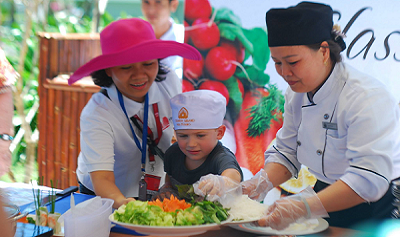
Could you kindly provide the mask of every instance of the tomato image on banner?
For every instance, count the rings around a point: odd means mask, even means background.
[[[265,72],[267,64],[270,59],[270,52],[267,44],[268,40],[266,29],[258,27],[247,29],[242,27],[241,20],[230,8],[214,8],[208,0],[185,0],[185,42],[197,48],[201,52],[203,60],[199,61],[184,60],[183,71],[183,91],[205,89],[217,91],[227,99],[227,112],[224,123],[229,125],[230,131],[224,134],[230,138],[222,139],[223,144],[234,152],[241,167],[249,170],[253,174],[257,173],[264,165],[264,153],[274,139],[278,130],[283,124],[283,108],[284,100],[283,93],[274,84],[270,83],[270,77]]]

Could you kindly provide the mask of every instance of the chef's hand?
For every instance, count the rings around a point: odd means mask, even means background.
[[[258,173],[250,179],[245,181],[241,182],[242,190],[243,194],[248,195],[248,197],[259,202],[260,202],[264,200],[267,194],[273,187],[273,185],[268,178],[268,176],[264,169],[261,169]]]
[[[207,200],[212,201],[219,201],[223,205],[225,205],[236,198],[236,197],[241,196],[242,191],[241,188],[240,183],[237,182],[228,177],[218,175],[208,174],[208,175],[201,177],[200,180],[193,184],[194,192],[198,195],[203,196],[207,196]]]
[[[321,217],[329,217],[329,216],[314,190],[310,186],[298,194],[289,196],[278,200],[272,205],[268,208],[266,216],[265,216],[258,221],[259,226],[268,226],[273,229],[280,230],[287,228],[290,224],[295,222],[299,223],[309,219]]]

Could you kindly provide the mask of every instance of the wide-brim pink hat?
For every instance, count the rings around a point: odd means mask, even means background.
[[[169,56],[176,55],[189,59],[196,60],[201,60],[201,55],[197,49],[187,44],[181,43],[174,41],[156,39],[154,31],[150,23],[139,18],[131,18],[127,19],[121,19],[113,22],[103,29],[100,35],[100,42],[102,51],[101,55],[94,58],[76,70],[69,78],[68,83],[70,85],[84,77],[89,75],[93,72],[103,69],[123,65],[155,59],[161,59]]]

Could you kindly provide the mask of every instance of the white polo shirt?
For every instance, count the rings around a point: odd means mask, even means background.
[[[181,24],[176,24],[172,18],[170,18],[171,26],[169,30],[163,35],[159,38],[162,40],[169,40],[176,41],[180,43],[184,43],[184,26]],[[162,59],[161,62],[162,63],[167,66],[177,74],[179,78],[182,78],[183,74],[183,58],[180,56],[169,56],[169,57]]]
[[[297,176],[301,164],[306,165],[316,178],[326,183],[331,184],[340,179],[348,185],[360,196],[367,201],[377,201],[384,195],[391,180],[400,176],[400,116],[399,107],[395,99],[380,81],[362,73],[344,63],[338,63],[328,79],[310,101],[306,93],[295,93],[288,87],[285,96],[285,110],[283,127],[277,133],[276,145],[265,152],[266,162],[277,162],[283,164],[289,169],[293,176]]]
[[[80,182],[88,188],[93,190],[93,186],[89,174],[90,172],[102,170],[114,172],[116,185],[126,197],[138,197],[138,186],[141,176],[141,152],[136,145],[128,122],[130,122],[141,144],[142,143],[141,134],[132,122],[128,121],[120,106],[117,91],[115,85],[112,86],[106,89],[110,99],[101,93],[95,93],[82,111],[80,121],[81,131],[80,135],[81,141],[81,151],[78,158],[77,176]],[[173,131],[172,115],[169,102],[170,98],[181,92],[181,86],[179,78],[172,71],[167,74],[167,78],[161,82],[153,82],[149,90],[149,108],[148,125],[156,137],[158,137],[152,104],[157,103],[163,131],[162,137],[158,145],[159,148],[165,152],[170,145],[174,130]],[[123,98],[126,110],[129,117],[133,117],[136,113],[143,122],[144,103],[138,103],[123,96]],[[146,165],[146,173],[163,177],[160,186],[164,183],[165,174],[163,170],[163,161],[156,155],[156,162],[153,172],[148,161],[148,152],[146,152],[147,156]]]

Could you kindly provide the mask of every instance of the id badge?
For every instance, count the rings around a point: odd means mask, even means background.
[[[139,193],[138,197],[140,201],[147,201],[147,183],[143,177],[142,177],[140,181],[139,182]]]
[[[147,185],[147,200],[150,200],[153,195],[158,193],[161,177],[153,175],[147,174],[146,173],[144,179]]]

